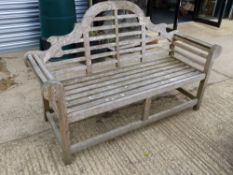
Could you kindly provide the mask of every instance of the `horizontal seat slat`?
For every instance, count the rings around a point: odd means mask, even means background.
[[[68,91],[69,90],[76,89],[82,87],[86,87],[90,85],[95,85],[96,83],[105,81],[111,79],[115,79],[117,78],[129,76],[136,73],[139,73],[156,68],[156,67],[159,68],[159,63],[160,64],[166,63],[169,62],[175,62],[175,59],[171,59],[173,58],[169,59],[159,59],[155,61],[142,64],[128,67],[119,69],[114,71],[110,71],[103,74],[103,73],[80,79],[80,80],[77,84],[66,86],[65,85],[65,89]],[[158,66],[156,66],[157,64]]]
[[[76,62],[76,67],[73,67],[74,64],[67,64],[67,65],[65,64],[60,66],[59,68],[51,69],[52,73],[58,76],[64,74],[64,73],[75,72],[76,70],[77,75],[79,71],[82,70],[86,69],[86,65],[84,63],[84,65],[77,63]],[[104,57],[104,59],[107,55],[110,56],[113,54],[114,55],[113,53],[108,54],[104,53],[105,54],[96,54],[96,57],[94,58],[99,58]],[[70,84],[72,84],[71,82],[76,83],[74,82],[78,82],[79,78],[75,78],[73,77],[74,79],[69,78],[65,79],[64,80],[65,83],[68,79],[70,82]],[[132,58],[139,58],[137,59],[141,58],[141,54],[137,54],[139,55],[134,55]],[[121,59],[126,59],[126,56],[121,56]],[[95,64],[91,65],[94,67],[97,65]],[[127,58],[131,58],[130,56],[127,56]],[[113,59],[112,62],[113,64]],[[103,62],[102,64],[104,64]]]
[[[129,82],[133,81],[137,81],[137,79],[135,78],[145,77],[145,79],[149,76],[156,74],[154,73],[159,73],[162,71],[166,71],[167,69],[171,69],[183,65],[182,63],[176,62],[167,62],[169,63],[165,63],[157,65],[153,67],[149,67],[149,69],[143,69],[139,72],[140,71],[132,71],[127,74],[120,74],[120,76],[112,77],[113,78],[109,77],[108,79],[96,81],[95,83],[92,82],[91,84],[87,85],[85,85],[79,88],[75,88],[66,92],[67,97],[68,96],[72,95],[76,95],[71,98],[67,98],[67,99],[72,100],[72,98],[73,98],[81,96],[86,93],[92,93],[94,89],[95,90],[101,88],[106,88],[107,91],[108,87],[109,86],[113,86],[119,84],[124,85],[124,83],[126,84]],[[79,93],[84,93],[82,94]]]
[[[145,99],[145,97],[154,95],[158,94],[177,88],[193,82],[199,81],[205,78],[205,74],[201,73],[198,71],[194,71],[194,72],[176,77],[161,81],[157,84],[154,84],[130,91],[122,97],[120,94],[114,96],[114,100],[106,101],[101,100],[97,101],[87,104],[70,108],[68,108],[68,113],[70,123],[71,122],[73,122],[85,119],[87,117],[98,114],[115,109],[125,106],[134,102],[137,101]]]
[[[77,84],[77,83],[79,84],[84,81],[88,81],[90,80],[97,79],[103,76],[102,74],[93,74],[92,76],[88,76],[77,78],[68,79],[61,82],[64,84],[65,88],[68,86],[71,86],[73,84]],[[137,69],[138,64],[134,64],[134,65],[123,67],[120,69],[119,70],[117,69],[110,71],[104,72],[104,76],[110,76],[115,74],[116,73],[120,73],[128,71],[128,70]],[[140,66],[145,66],[147,65],[154,64],[150,62],[146,62]],[[141,58],[141,55],[136,54],[132,54],[133,57],[136,57]],[[159,57],[161,58],[158,58],[154,61],[159,61],[165,59],[165,58]],[[172,59],[174,58],[169,58]]]
[[[80,105],[86,103],[87,103],[92,100],[96,100],[110,97],[110,99],[112,95],[119,94],[123,94],[128,91],[130,91],[137,88],[149,85],[164,79],[163,75],[164,76],[172,75],[170,76],[174,77],[172,76],[178,76],[181,74],[192,72],[194,70],[190,70],[188,66],[185,67],[181,66],[180,67],[168,70],[167,71],[161,70],[162,71],[155,74],[152,74],[146,77],[143,77],[135,78],[126,82],[116,83],[118,84],[108,86],[108,89],[103,87],[100,92],[95,93],[95,90],[93,90],[93,94],[86,94],[88,95],[77,99],[77,96],[73,95],[74,96],[71,96],[73,100],[67,100],[68,102],[68,107],[73,106]]]
[[[171,78],[168,78],[161,81],[161,79],[157,81],[153,84],[154,83],[147,85],[149,86],[145,86],[138,88],[136,88],[130,91],[122,93],[115,94],[106,98],[96,99],[98,100],[91,101],[88,103],[83,104],[79,105],[75,105],[74,107],[68,107],[68,113],[72,115],[75,111],[79,111],[83,110],[106,103],[111,101],[115,102],[114,101],[121,98],[130,98],[130,95],[138,94],[138,93],[151,89],[155,89],[160,86],[163,85],[170,83],[174,85],[176,84],[175,80],[180,80],[200,74],[196,71],[192,71],[194,72],[190,72],[187,74],[182,74],[179,76],[171,76]]]

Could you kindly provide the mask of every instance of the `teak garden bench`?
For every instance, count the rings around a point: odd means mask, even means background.
[[[123,1],[110,1],[96,4],[87,11],[81,23],[75,25],[74,29],[70,34],[58,37],[51,37],[47,40],[52,44],[48,51],[34,51],[27,53],[27,64],[30,64],[36,74],[42,83],[42,93],[45,119],[49,121],[62,148],[63,154],[63,159],[66,165],[71,163],[71,155],[76,152],[118,136],[181,111],[188,108],[199,109],[210,72],[214,59],[219,56],[221,49],[219,45],[212,45],[207,43],[184,35],[167,33],[165,24],[153,25],[149,19],[145,17],[141,9],[131,2]],[[144,100],[144,111],[141,119],[86,140],[72,145],[70,139],[70,130],[69,125],[74,122],[78,122],[99,114],[113,110]],[[179,105],[167,110],[154,114],[150,113],[152,97],[172,90],[176,90],[187,96],[190,99]],[[158,43],[153,41],[162,37],[169,38],[172,42],[167,42],[170,47],[168,54],[164,57],[159,57],[157,53],[160,51]],[[196,82],[200,83],[196,96],[184,89],[185,86]],[[151,32],[156,32],[157,35],[151,35]]]

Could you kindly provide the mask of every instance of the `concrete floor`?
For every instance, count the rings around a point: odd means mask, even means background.
[[[0,175],[27,174],[53,174],[65,175],[84,174],[105,174],[109,175],[130,174],[170,174],[185,175],[214,174],[218,175],[223,174],[233,175],[233,57],[233,22],[228,21],[224,21],[222,27],[219,29],[198,23],[185,23],[180,25],[179,29],[180,31],[207,41],[211,43],[216,43],[223,46],[223,54],[216,62],[213,69],[209,85],[206,92],[202,108],[197,112],[189,110],[136,131],[76,154],[73,164],[69,166],[64,166],[61,160],[60,149],[48,124],[43,121],[42,107],[41,102],[39,85],[33,73],[28,69],[24,65],[23,59],[17,58],[22,56],[9,55],[4,57],[7,61],[8,68],[11,73],[16,75],[16,85],[5,91],[0,93],[1,102],[0,109]],[[73,130],[74,141],[83,139],[122,124],[126,122],[126,117],[132,119],[140,115],[142,105],[136,104],[109,114],[109,118],[103,118],[96,123],[94,119],[89,120],[72,126]],[[169,94],[165,94],[162,98],[158,99],[153,102],[153,110],[159,110],[168,105],[173,105],[177,100],[176,96]]]

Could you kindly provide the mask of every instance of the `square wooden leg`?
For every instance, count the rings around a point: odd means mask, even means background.
[[[44,109],[43,107],[44,116],[44,120],[47,122],[48,120],[47,116],[47,112],[51,111],[50,110],[49,101],[44,98],[43,98],[42,102],[43,100],[43,105]]]
[[[195,110],[199,110],[203,99],[205,89],[207,84],[207,80],[202,80],[199,85],[197,93],[197,97],[198,101],[197,104],[192,108]]]
[[[145,99],[144,105],[144,109],[143,113],[142,120],[147,120],[150,115],[151,104],[152,102],[152,97]]]

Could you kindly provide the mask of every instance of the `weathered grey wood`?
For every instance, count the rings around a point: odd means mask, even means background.
[[[176,89],[184,95],[190,98],[191,99],[195,99],[196,97],[192,94],[183,88],[178,88]]]
[[[44,110],[43,108],[44,112],[44,117],[45,121],[48,121],[47,114],[47,112],[51,111],[50,110],[49,101],[43,97],[43,93],[42,95],[42,99]]]
[[[185,67],[182,63],[174,61],[170,61],[172,62],[161,62],[157,65],[145,67],[140,70],[132,70],[128,72],[123,72],[119,74],[113,75],[112,78],[107,76],[104,77],[99,79],[95,79],[91,81],[84,82],[78,85],[73,85],[65,87],[66,91],[66,95],[71,95],[76,94],[81,92],[84,93],[87,91],[103,88],[107,90],[111,88],[110,86],[113,85],[119,86],[123,86],[124,85],[120,83],[130,83],[127,81],[135,81],[132,79],[142,78],[146,77],[144,78],[148,79],[147,76],[155,76],[151,74],[155,74],[157,73],[162,74],[166,74],[161,71],[170,71],[172,72],[174,70],[168,70],[180,67]],[[79,95],[82,96],[84,95]]]
[[[63,159],[66,164],[71,163],[71,153],[78,151],[101,142],[115,137],[191,107],[195,109],[199,109],[208,80],[213,62],[220,54],[221,50],[219,46],[210,44],[175,32],[167,33],[167,24],[153,24],[150,19],[145,17],[143,11],[134,4],[128,1],[107,1],[95,5],[88,9],[81,23],[76,25],[71,33],[64,36],[51,37],[47,40],[51,43],[51,47],[46,51],[29,52],[26,57],[33,69],[42,82],[42,94],[44,109],[45,119],[48,119],[58,141],[61,145],[63,153]],[[70,133],[69,123],[80,121],[95,115],[110,111],[132,104],[141,100],[145,100],[143,113],[140,121],[136,121],[124,126],[71,146],[70,139]],[[150,110],[153,96],[175,89],[191,99],[190,101],[165,111],[150,116]],[[161,38],[172,40],[170,47],[170,56],[163,58],[158,56],[163,52],[162,45],[152,42]],[[201,82],[196,97],[182,87],[196,82]],[[68,59],[57,62],[50,62],[50,58],[61,57],[67,54],[77,54],[76,58]],[[65,46],[78,43],[79,48],[65,49]],[[190,63],[198,64],[205,71],[200,71]],[[104,26],[96,26],[96,21],[100,21],[104,22]],[[55,116],[58,121],[59,128],[56,124]],[[118,11],[123,11],[126,13],[122,15]],[[186,59],[185,60],[177,57],[178,55]],[[54,110],[54,118],[51,114]],[[103,13],[103,17],[98,15]]]
[[[143,113],[142,120],[147,120],[150,115],[150,111],[152,102],[152,97],[148,98],[147,98],[144,103],[144,109]]]
[[[33,55],[28,55],[28,57],[27,57],[33,69],[39,78],[42,82],[43,83],[44,83],[48,80],[47,79],[46,77],[40,69],[38,65],[36,63],[32,56]]]
[[[191,108],[197,103],[197,100],[193,100],[172,108],[168,110],[149,116],[150,117],[146,120],[136,121],[129,124],[110,131],[106,133],[99,135],[93,138],[91,138],[85,141],[72,145],[71,146],[71,152],[74,153],[82,150],[100,143],[114,138],[124,134],[131,131],[135,130],[141,127],[143,127],[149,124],[160,120],[170,116],[174,114],[176,114],[186,109]]]
[[[99,76],[96,76],[96,78],[87,80],[81,83],[68,86],[65,87],[66,90],[71,90],[74,89],[77,91],[76,89],[79,89],[78,92],[94,89],[104,86],[110,85],[110,84],[119,82],[120,81],[126,81],[130,79],[134,78],[135,74],[139,76],[146,76],[149,74],[158,72],[165,69],[162,68],[166,66],[171,66],[167,68],[171,68],[177,65],[178,64],[183,64],[174,60],[168,60],[170,61],[164,60],[159,60],[161,61],[156,61],[156,63],[150,62],[151,65],[145,66],[136,65],[138,66],[134,68],[136,69],[129,69],[125,71],[122,71],[116,72],[113,74],[109,74],[105,75],[104,73]],[[70,93],[67,91],[67,95],[72,94],[74,94],[72,92]],[[96,84],[99,83],[100,81],[100,84]],[[105,84],[102,83],[106,82],[105,83]],[[74,95],[76,93],[75,91]],[[160,69],[158,70],[155,69]]]
[[[170,51],[169,52],[169,56],[174,57],[175,44],[174,46],[175,41],[174,36],[171,41],[171,44],[169,45]]]
[[[125,24],[121,24],[115,25],[117,24],[113,25],[108,25],[93,27],[92,26],[91,31],[95,31],[104,30],[115,29],[118,25],[118,28],[123,28],[134,27],[138,27],[141,25],[138,23],[123,23]],[[117,14],[115,20],[118,21]]]
[[[115,27],[116,41],[116,53],[117,63],[117,67],[120,67],[120,51],[119,46],[120,48],[119,41],[120,43],[119,36],[119,26],[117,17],[118,15],[118,10],[114,10],[115,20]]]
[[[61,83],[54,81],[48,81],[47,84],[48,90],[48,94],[50,101],[52,104],[54,112],[56,115],[58,119],[59,126],[61,138],[61,145],[63,152],[63,160],[65,164],[70,164],[71,162],[70,143],[70,135],[68,119],[67,115],[67,111],[65,103],[65,97],[63,85]]]
[[[126,98],[123,97],[119,98],[119,97],[111,101],[94,106],[88,109],[85,109],[71,113],[69,113],[69,122],[74,122],[79,121],[91,116],[113,110],[133,103],[137,101],[143,100],[146,97],[148,97],[166,92],[179,87],[187,85],[194,82],[199,81],[205,78],[205,74],[198,74],[198,75],[188,78],[177,81],[176,80],[176,84],[172,83],[169,84],[169,83],[164,86],[159,86],[153,89],[154,88],[147,89],[147,91],[141,91],[136,93],[136,95],[132,90],[131,92],[132,94]]]
[[[85,52],[86,62],[87,70],[87,74],[91,74],[92,72],[92,65],[91,54],[90,45],[90,41],[88,32],[87,30],[84,34],[84,38],[85,42],[84,41]]]
[[[87,60],[86,59],[86,57],[76,57],[78,58],[68,59],[62,60],[58,62],[48,62],[46,65],[46,67],[51,68],[51,69],[55,67],[61,66],[68,63],[76,63]],[[132,39],[129,41],[119,41],[119,49],[129,48],[137,46],[141,44],[141,39]],[[91,50],[95,50],[107,48],[111,48],[116,46],[118,44],[114,43],[109,43],[105,44],[102,44],[90,47]],[[77,52],[83,50],[83,48],[79,48],[81,49],[73,49],[65,51],[64,50],[64,54],[72,53],[76,53],[77,50]],[[146,45],[146,50],[153,48],[157,46],[156,44],[152,45]],[[146,44],[154,40],[151,38],[146,38]],[[149,54],[146,51],[145,56]],[[116,53],[112,53],[113,56]],[[110,54],[109,56],[111,56]],[[124,60],[124,57],[123,58]]]
[[[192,63],[198,64],[199,65],[204,66],[205,62],[203,59],[203,61],[199,59],[198,59],[195,57],[194,57],[187,53],[182,52],[178,50],[174,50],[174,57],[178,59],[179,59],[179,57],[175,55],[177,54],[185,58],[187,58],[187,62],[188,61]]]
[[[87,89],[80,93],[84,93],[84,95],[80,96],[78,91],[73,92],[76,94],[68,96],[67,96],[66,100],[70,101],[74,100],[78,98],[79,99],[79,103],[82,103],[89,100],[90,96],[92,99],[96,99],[113,94],[118,93],[123,93],[130,90],[138,87],[145,86],[148,84],[151,84],[155,82],[163,80],[165,75],[166,76],[170,75],[173,76],[178,76],[181,74],[185,74],[183,73],[194,71],[188,67],[184,66],[177,64],[179,65],[173,65],[173,69],[170,65],[170,69],[167,67],[157,70],[159,71],[154,73],[152,72],[147,72],[150,74],[146,76],[138,74],[137,74],[128,79],[121,81],[117,80],[116,84],[110,81],[106,82],[109,85],[102,85],[105,83],[99,83],[101,86],[97,89]],[[107,88],[104,87],[108,86],[107,87]]]
[[[141,50],[142,55],[141,62],[144,61],[145,57],[146,49],[146,34],[145,23],[142,23],[141,28],[142,32],[141,36],[142,34],[141,38],[142,36],[142,47],[141,45],[142,48],[142,52]]]
[[[157,32],[160,36],[169,40],[172,40],[173,36],[176,32],[176,31],[174,32],[170,32],[169,34],[166,30],[166,29],[168,26],[168,25],[163,23],[161,24],[156,25],[151,22],[150,19],[151,18],[147,18],[145,19],[146,25],[146,26],[148,29],[149,30],[155,32]]]
[[[114,100],[118,97],[118,98],[122,96],[128,96],[126,95],[135,89],[138,88],[136,92],[140,92],[141,88],[138,87],[143,86],[148,86],[153,84],[153,87],[156,86],[155,83],[163,80],[162,79],[161,77],[157,77],[153,82],[150,82],[150,80],[144,81],[146,82],[138,83],[138,82],[132,85],[128,85],[130,84],[117,88],[113,88],[110,92],[104,93],[104,90],[103,92],[88,96],[77,99],[75,97],[71,96],[72,100],[68,100],[68,104],[67,102],[68,107],[73,106],[80,106],[77,108],[86,108],[86,106],[85,104],[92,100],[94,101],[89,104],[97,105],[96,103],[104,103],[105,101],[109,101]],[[185,74],[186,72],[188,77],[189,70],[185,70],[187,71],[182,71],[175,73],[174,72],[175,76],[180,76],[180,74]],[[174,78],[172,75],[171,78]]]
[[[109,39],[116,38],[116,34],[104,34],[106,35],[93,36],[89,37],[89,40],[92,41],[96,41]],[[124,32],[119,34],[119,37],[124,37],[131,36],[140,35],[141,33],[141,31],[131,31],[129,32]],[[58,54],[57,57],[62,56],[63,52],[62,50],[59,56]],[[85,43],[84,39],[81,39],[78,41],[83,42]]]
[[[156,88],[162,85],[165,85],[171,83],[175,84],[176,83],[172,81],[177,81],[181,79],[189,78],[198,74],[198,72],[195,72],[191,70],[182,70],[175,73],[166,75],[166,77],[156,77],[154,81],[153,82],[149,82],[149,80],[148,80],[144,82],[135,84],[136,85],[129,86],[129,89],[124,88],[124,86],[118,89],[116,88],[105,94],[103,92],[92,96],[86,97],[79,99],[75,99],[68,101],[68,107],[73,106],[75,106],[73,110],[78,109],[84,109],[90,107],[90,105],[93,106],[101,104],[109,101],[113,101],[119,98],[125,97],[126,98],[130,98],[130,95],[140,93],[141,91],[145,91],[151,88]],[[67,109],[70,111],[72,110]],[[108,96],[110,97],[105,97]]]
[[[191,42],[201,46],[204,47],[209,48],[207,49],[211,49],[213,45],[205,41],[192,37],[191,36],[180,33],[176,33],[175,36],[176,39],[178,37],[180,39],[182,38],[183,39]]]
[[[85,65],[80,65],[82,66],[70,67],[71,68],[67,67],[62,68],[64,69],[54,70],[56,71],[51,71],[55,76],[56,74],[56,78],[57,77],[63,76],[61,75],[68,73],[75,72],[84,71],[82,70],[86,71],[87,70],[87,66]]]
[[[164,62],[175,61],[173,58],[159,58],[152,62],[147,62],[142,65],[141,64],[137,64],[130,66],[126,67],[122,67],[121,69],[112,70],[112,71],[105,72],[98,74],[90,76],[82,77],[78,79],[72,79],[64,81],[63,84],[64,84],[66,89],[73,89],[72,85],[74,85],[74,88],[78,87],[83,86],[82,82],[87,81],[93,80],[94,81],[98,81],[97,79],[109,78],[109,76],[114,76],[113,78],[116,76],[122,76],[117,74],[122,74],[124,73],[127,74],[123,76],[127,76],[129,72],[130,71],[134,70],[135,71],[141,72],[141,70],[142,69],[144,69],[144,67],[150,67],[155,65],[153,64],[159,64]],[[139,68],[138,70],[138,66],[141,68],[140,70]],[[67,87],[70,86],[71,86],[71,88]]]
[[[59,67],[61,67],[66,64],[68,64],[77,63],[82,61],[86,61],[86,57],[76,57],[78,58],[68,59],[62,60],[58,62],[55,62],[47,63],[46,66],[48,69],[55,69],[53,68],[57,69],[55,68],[59,69]]]
[[[101,21],[110,20],[114,20],[115,18],[115,16],[99,16],[101,17],[97,17],[93,18],[93,21]]]
[[[62,145],[62,140],[59,128],[57,126],[54,120],[53,114],[49,113],[51,112],[46,112],[46,116],[54,132],[56,138],[59,144]]]
[[[212,45],[204,41],[194,38],[193,37],[182,34],[179,33],[178,35],[178,33],[174,35],[175,39],[181,40],[182,41],[188,44],[190,44],[199,48],[208,51],[211,49]]]
[[[115,16],[103,16],[99,17],[96,17],[92,20],[95,21],[100,21],[111,20],[115,20]],[[116,18],[119,19],[126,19],[133,18],[137,18],[137,15],[133,14],[127,14],[125,15],[120,15]]]
[[[178,47],[184,50],[194,54],[201,57],[206,58],[207,58],[208,54],[209,53],[204,53],[199,50],[197,50],[194,48],[190,47],[187,45],[185,45],[180,42],[174,42],[174,46]]]
[[[91,59],[98,59],[99,58],[113,56],[117,54],[117,52],[116,51],[112,51],[110,52],[106,52],[98,54],[93,54],[91,57]]]
[[[201,105],[204,94],[205,88],[207,87],[208,83],[208,81],[210,74],[214,59],[215,59],[221,54],[218,52],[221,52],[221,47],[217,45],[213,45],[215,46],[212,46],[209,52],[209,54],[207,58],[207,61],[204,68],[204,72],[206,73],[206,78],[200,82],[200,83],[197,93],[198,102],[196,106],[194,108],[195,110],[199,110],[200,106]]]
[[[44,63],[42,63],[41,58],[38,57],[38,55],[34,55],[35,60],[38,64],[40,67],[40,68],[45,76],[46,76],[48,80],[53,80],[54,79],[53,75],[49,72]]]

